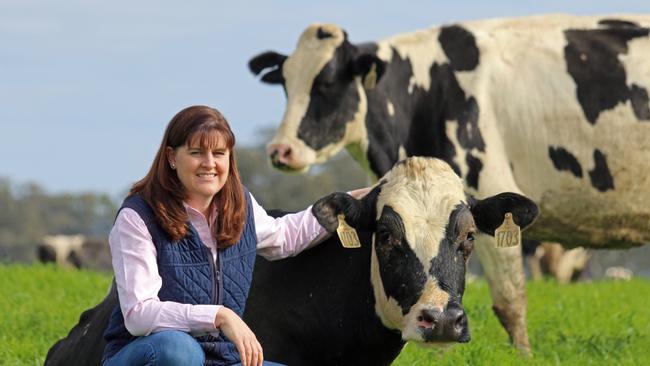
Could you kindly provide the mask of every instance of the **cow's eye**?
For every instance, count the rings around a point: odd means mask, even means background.
[[[471,253],[473,249],[474,243],[474,235],[476,235],[472,232],[469,232],[466,237],[460,244],[458,248],[459,251],[462,252],[464,258],[467,259]]]

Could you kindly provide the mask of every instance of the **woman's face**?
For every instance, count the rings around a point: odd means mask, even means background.
[[[185,188],[186,194],[186,199],[191,206],[193,202],[199,206],[204,206],[210,203],[212,199],[221,189],[224,185],[228,177],[229,169],[229,160],[230,152],[225,143],[223,138],[219,136],[214,148],[208,149],[198,146],[198,141],[194,144],[191,142],[176,148],[177,149],[168,148],[168,157],[170,165],[176,170],[179,179]]]

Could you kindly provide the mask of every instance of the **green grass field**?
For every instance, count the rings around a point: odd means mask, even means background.
[[[394,364],[399,365],[541,365],[650,365],[650,280],[635,279],[629,282],[605,282],[583,283],[560,286],[553,282],[530,283],[528,287],[529,305],[529,330],[534,356],[529,359],[520,356],[509,346],[507,336],[492,313],[487,285],[481,281],[468,285],[464,301],[469,317],[473,340],[467,344],[454,346],[447,350],[424,349],[409,344]],[[45,266],[0,265],[0,365],[42,365],[48,349],[59,338],[65,336],[83,310],[94,305],[104,297],[110,282],[110,275]]]

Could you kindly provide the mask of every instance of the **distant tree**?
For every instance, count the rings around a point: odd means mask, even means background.
[[[15,260],[28,261],[33,259],[35,247],[45,235],[68,234],[83,234],[89,237],[106,237],[111,226],[117,207],[108,195],[99,193],[86,193],[74,194],[70,193],[56,194],[48,194],[42,187],[35,183],[29,183],[14,187],[7,178],[2,178],[0,184],[0,256],[8,260]]]

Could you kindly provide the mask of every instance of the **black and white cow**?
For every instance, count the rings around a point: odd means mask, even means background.
[[[378,177],[404,156],[423,155],[444,159],[462,176],[468,188],[479,197],[506,191],[523,192],[541,205],[541,219],[527,234],[531,238],[599,248],[639,245],[650,241],[650,102],[650,16],[627,16],[615,18],[548,15],[514,19],[496,19],[436,27],[368,43],[352,44],[341,27],[329,24],[313,24],[303,32],[293,53],[288,56],[269,51],[251,59],[249,66],[264,82],[283,85],[287,98],[286,110],[276,136],[267,147],[273,165],[284,170],[303,171],[313,164],[323,162],[345,147],[359,163]],[[518,347],[527,348],[526,301],[520,249],[499,250],[489,243],[479,243],[477,251],[489,282],[495,311]]]
[[[42,242],[36,247],[37,256],[38,260],[43,263],[55,263],[60,266],[74,266],[78,268],[80,267],[75,261],[76,253],[82,250],[83,245],[86,239],[84,235],[78,234],[76,235],[47,235],[42,238]]]
[[[312,209],[320,223],[331,233],[338,227],[337,215],[342,213],[359,234],[361,249],[345,249],[335,236],[295,257],[274,262],[258,259],[245,315],[245,319],[257,336],[264,349],[265,358],[291,365],[389,365],[402,349],[405,340],[424,345],[470,341],[468,322],[462,303],[467,259],[472,250],[474,236],[478,230],[492,234],[502,222],[506,212],[512,212],[517,223],[523,227],[528,226],[537,216],[537,206],[527,198],[513,193],[504,193],[481,201],[466,197],[461,179],[441,160],[426,158],[411,158],[397,165],[361,201],[343,193],[335,193],[318,201]],[[101,336],[112,306],[117,302],[113,289],[103,303],[83,314],[79,322],[66,338],[53,345],[44,365],[97,365],[104,345]]]

